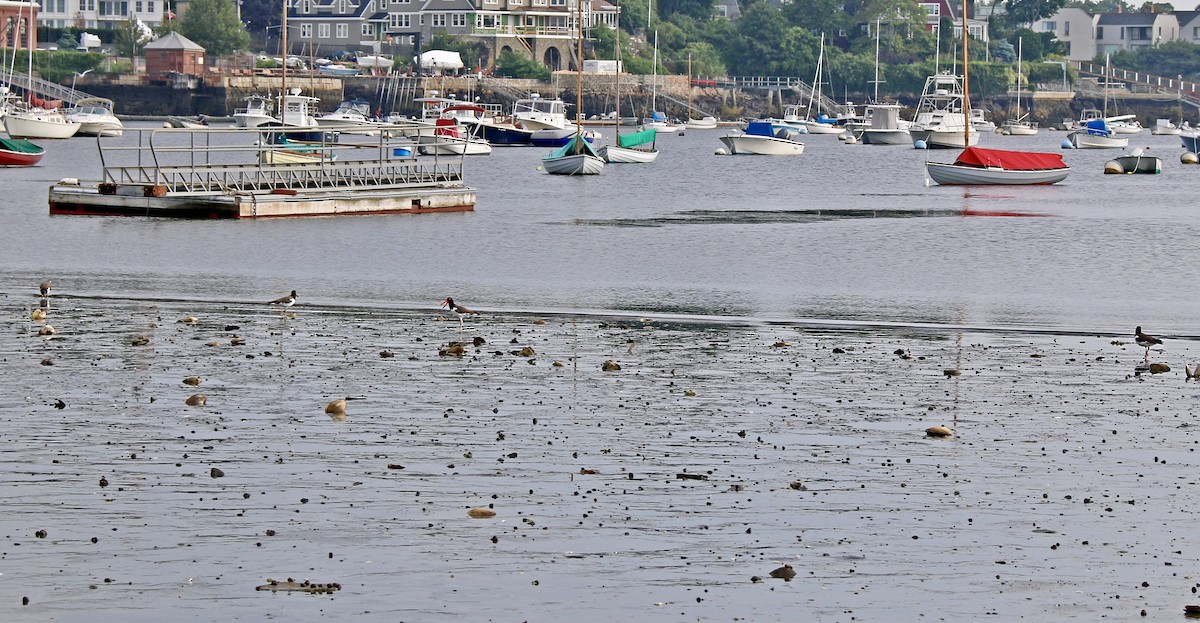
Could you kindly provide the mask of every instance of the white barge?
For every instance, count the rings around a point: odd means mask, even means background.
[[[463,156],[412,157],[412,140],[389,138],[405,132],[401,126],[378,137],[353,137],[357,142],[336,142],[275,144],[270,129],[126,129],[124,140],[99,139],[103,181],[88,185],[67,178],[49,188],[49,210],[51,214],[144,216],[219,219],[473,211],[477,192],[463,183]],[[278,150],[307,157],[274,157]]]

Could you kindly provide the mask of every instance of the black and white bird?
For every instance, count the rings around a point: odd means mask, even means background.
[[[451,297],[447,297],[440,306],[447,308],[456,314],[460,322],[460,332],[463,328],[463,320],[466,315],[471,314],[478,314],[479,312],[457,304],[454,301]]]
[[[267,304],[274,305],[278,305],[282,307],[286,314],[286,309],[292,307],[296,302],[297,298],[297,294],[295,290],[292,290],[290,294],[271,301]]]
[[[1153,346],[1163,344],[1163,341],[1159,338],[1142,332],[1142,328],[1139,326],[1135,328],[1135,342],[1146,349],[1145,354],[1145,359],[1148,360],[1149,349]]]
[[[52,280],[48,279],[40,283],[39,287],[40,295],[43,299],[49,297],[51,290],[52,284]]]

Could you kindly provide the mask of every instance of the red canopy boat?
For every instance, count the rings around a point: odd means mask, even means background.
[[[1004,185],[1053,184],[1066,178],[1070,171],[1060,155],[1055,153],[998,150],[969,147],[961,153],[953,164],[927,162],[928,175],[939,184],[979,185],[999,184]]]
[[[0,166],[31,166],[37,164],[45,153],[44,149],[27,140],[0,137]]]

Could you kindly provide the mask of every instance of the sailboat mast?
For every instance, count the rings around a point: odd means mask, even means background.
[[[880,42],[880,19],[877,17],[876,28],[875,64],[874,83],[874,104],[879,102],[878,92],[879,80],[879,64]]]
[[[805,115],[808,120],[812,120],[812,112],[814,101],[817,97],[818,85],[821,79],[821,72],[823,60],[823,55],[824,33],[821,33],[821,40],[820,49],[813,81],[810,92],[810,100],[807,107]],[[818,113],[821,111],[818,106]]]
[[[280,25],[280,55],[283,56],[283,71],[280,72],[280,122],[287,125],[287,120],[283,117],[287,115],[288,105],[288,6],[290,0],[283,0],[283,21]],[[304,124],[304,120],[300,120],[300,125]]]
[[[967,0],[963,0],[962,9],[963,64],[963,104],[964,126],[964,148],[969,147],[970,119],[970,112],[968,58],[968,40],[969,38],[967,26]]]
[[[583,0],[577,0],[577,97],[576,114],[577,136],[581,135],[582,121],[582,73],[583,51],[583,12],[582,10]]]
[[[620,106],[621,92],[620,88],[621,58],[620,23],[620,1],[616,2],[617,17],[616,15],[615,46],[616,71],[615,78],[615,97],[616,103],[614,125],[614,134],[617,134],[619,139],[619,128],[621,123]]]
[[[1022,63],[1023,41],[1023,37],[1019,37],[1018,42],[1018,74],[1017,87],[1016,110],[1016,114],[1015,119],[1021,119],[1021,99],[1022,77]]]

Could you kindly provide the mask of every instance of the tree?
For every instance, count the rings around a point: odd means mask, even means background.
[[[1175,10],[1172,4],[1146,1],[1139,7],[1138,12],[1143,13],[1173,13]]]
[[[113,41],[114,49],[122,56],[128,57],[136,66],[135,57],[141,54],[145,46],[152,38],[152,33],[135,19],[131,17],[122,23],[115,30]]]
[[[523,55],[518,54],[512,51],[505,51],[500,54],[495,63],[494,73],[499,76],[549,81],[551,77],[550,70],[540,63]]]
[[[277,28],[281,23],[282,17],[281,2],[270,0],[242,0],[241,15],[248,29],[254,32],[265,32],[268,27]]]
[[[203,47],[211,55],[225,55],[244,50],[249,46],[250,38],[243,25],[238,19],[236,8],[232,0],[194,0],[181,20],[180,29],[181,34]]]
[[[1009,27],[1015,27],[1031,24],[1036,21],[1054,14],[1065,5],[1065,0],[1004,0],[1005,11],[1004,20]]]

